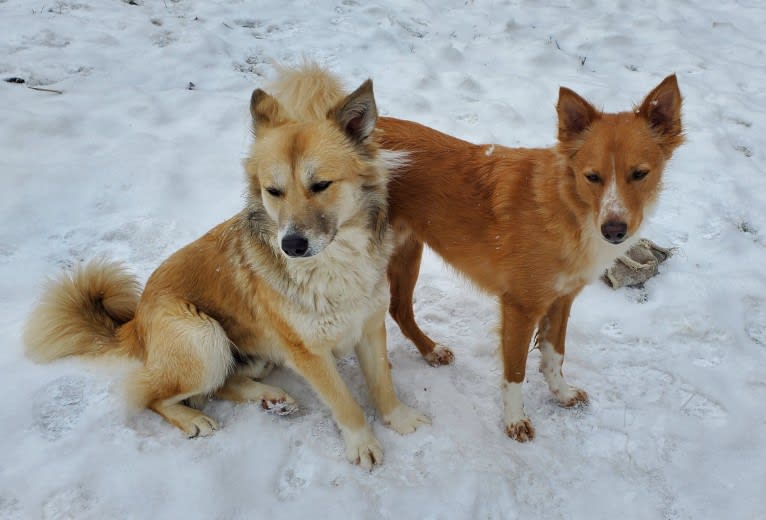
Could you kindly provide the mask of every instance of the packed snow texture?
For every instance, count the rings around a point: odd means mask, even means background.
[[[1,380],[0,519],[57,518],[483,518],[766,519],[766,183],[766,5],[755,0],[714,2],[558,1],[364,1],[0,0],[0,79],[23,77],[25,84],[0,82],[0,286]],[[457,353],[453,366],[430,368],[390,321],[389,348],[395,383],[403,400],[427,413],[434,423],[404,437],[386,428],[372,407],[354,357],[339,361],[342,373],[364,406],[386,453],[383,465],[369,473],[348,463],[332,417],[304,381],[288,370],[276,370],[266,381],[284,387],[302,405],[298,416],[280,417],[263,413],[259,406],[212,402],[206,409],[223,427],[210,438],[189,440],[151,411],[127,416],[119,390],[124,368],[68,359],[40,367],[24,357],[20,331],[46,277],[78,262],[102,255],[126,261],[143,281],[166,256],[238,211],[244,200],[243,160],[251,140],[248,106],[250,92],[274,77],[273,63],[297,64],[307,57],[337,72],[350,90],[371,76],[381,114],[415,120],[465,139],[514,146],[548,146],[555,142],[557,88],[565,84],[608,111],[628,110],[667,75],[676,72],[684,98],[683,119],[688,138],[666,170],[664,194],[642,235],[678,251],[642,289],[612,290],[597,281],[576,300],[570,322],[565,370],[571,383],[589,391],[591,405],[574,410],[557,406],[538,371],[539,351],[530,353],[525,388],[526,407],[538,437],[526,445],[509,440],[502,428],[496,304],[427,252],[416,292],[416,314],[424,330]]]

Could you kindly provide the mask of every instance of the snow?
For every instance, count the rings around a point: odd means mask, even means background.
[[[766,275],[766,137],[766,6],[756,1],[693,2],[525,1],[198,1],[0,0],[0,78],[22,77],[27,84],[0,83],[0,335],[0,391],[0,519],[29,518],[629,518],[633,519],[766,518]],[[434,423],[404,437],[386,428],[372,408],[354,358],[341,360],[341,371],[367,411],[385,451],[384,465],[370,474],[346,462],[339,433],[328,412],[303,381],[287,370],[276,370],[266,381],[283,387],[302,405],[298,416],[276,417],[255,407],[214,401],[207,410],[223,427],[212,438],[189,440],[150,411],[127,417],[120,395],[121,368],[68,359],[41,367],[24,358],[20,331],[45,277],[81,260],[103,255],[126,260],[144,281],[164,257],[236,212],[243,202],[242,161],[250,143],[248,104],[250,93],[274,75],[272,60],[294,65],[307,56],[337,72],[350,90],[372,76],[380,113],[418,121],[472,141],[542,147],[554,143],[557,88],[564,84],[607,110],[627,110],[668,74],[676,72],[684,98],[683,118],[688,138],[666,171],[665,192],[643,235],[678,251],[643,289],[613,291],[600,283],[589,287],[574,303],[565,369],[570,383],[589,391],[591,406],[573,410],[558,407],[538,370],[540,351],[530,353],[524,403],[538,435],[529,445],[512,442],[503,432],[496,304],[427,252],[415,297],[418,321],[434,339],[455,349],[455,365],[431,369],[390,322],[389,349],[396,386],[403,400],[427,413]]]

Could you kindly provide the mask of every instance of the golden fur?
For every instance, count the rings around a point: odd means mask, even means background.
[[[680,116],[681,98],[675,76],[668,76],[634,111],[614,114],[602,113],[569,89],[561,88],[558,104],[558,146],[545,149],[513,149],[495,145],[475,145],[412,122],[382,117],[378,123],[383,148],[407,152],[409,161],[390,183],[390,218],[397,235],[397,247],[388,268],[391,287],[390,312],[406,336],[412,340],[430,364],[451,363],[452,351],[435,343],[416,325],[411,304],[424,243],[485,291],[498,297],[501,305],[501,346],[504,369],[505,422],[509,436],[521,441],[533,438],[534,430],[522,407],[520,384],[524,381],[527,352],[537,326],[542,354],[542,370],[553,393],[565,407],[587,401],[586,393],[565,383],[561,372],[567,321],[572,301],[583,287],[633,244],[645,215],[653,205],[659,193],[664,166],[683,139]]]
[[[218,427],[214,420],[190,405],[200,405],[208,395],[239,401],[254,401],[279,414],[294,411],[296,402],[282,390],[253,380],[269,369],[266,360],[287,365],[303,376],[331,409],[346,443],[346,456],[366,468],[381,461],[382,451],[361,410],[338,373],[333,354],[355,350],[375,403],[386,423],[400,433],[409,433],[428,420],[422,414],[402,404],[394,392],[386,350],[385,315],[389,301],[385,270],[392,247],[386,200],[391,155],[381,151],[374,130],[377,114],[370,80],[348,96],[342,92],[338,80],[313,64],[297,70],[283,70],[270,95],[259,89],[252,92],[251,111],[256,139],[246,164],[249,186],[246,208],[171,256],[151,275],[139,299],[138,283],[118,264],[97,260],[52,283],[31,315],[24,335],[30,357],[43,362],[67,355],[102,355],[110,352],[139,359],[142,365],[130,379],[128,397],[135,406],[151,408],[190,436],[209,435]]]

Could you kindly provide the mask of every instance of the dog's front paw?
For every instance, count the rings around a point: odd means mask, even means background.
[[[413,432],[422,425],[431,423],[429,418],[417,410],[401,403],[391,412],[383,417],[385,424],[400,434],[408,434]]]
[[[586,405],[589,400],[588,394],[583,390],[569,385],[565,390],[554,392],[554,395],[562,407],[573,407],[579,405]]]
[[[349,461],[360,466],[365,469],[370,470],[376,465],[381,465],[383,458],[383,451],[379,442],[373,434],[369,426],[365,426],[358,431],[343,431],[343,434],[346,447],[346,456]]]
[[[533,440],[535,435],[535,430],[531,422],[528,417],[510,424],[506,424],[506,432],[509,437],[519,442],[525,442]]]
[[[437,344],[431,352],[423,356],[427,363],[432,366],[437,366],[451,364],[454,360],[454,354],[448,347]]]

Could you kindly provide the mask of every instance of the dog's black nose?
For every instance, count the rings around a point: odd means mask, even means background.
[[[281,248],[289,257],[301,257],[305,256],[308,250],[308,240],[304,237],[298,234],[291,234],[284,236],[281,242]]]
[[[615,221],[608,221],[601,226],[601,231],[604,238],[612,244],[619,244],[625,240],[627,233],[627,225],[625,222]]]

